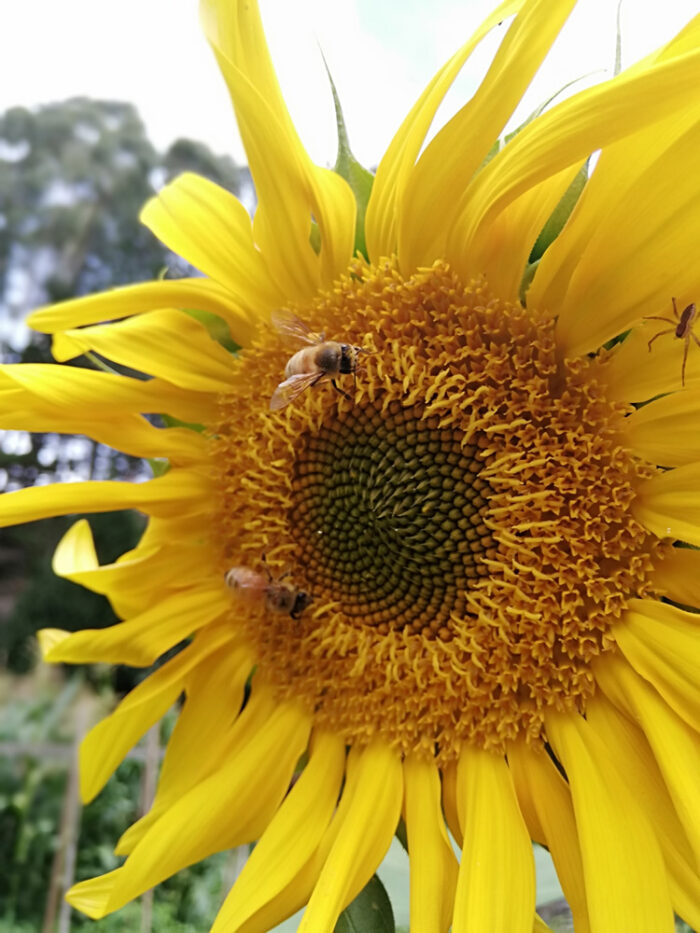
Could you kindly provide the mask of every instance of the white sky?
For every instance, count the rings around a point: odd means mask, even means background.
[[[153,141],[161,148],[181,135],[204,140],[218,153],[229,152],[238,162],[245,161],[225,89],[199,28],[196,0],[6,0],[0,34],[0,111],[17,104],[32,105],[78,95],[133,101],[139,109]],[[377,162],[400,121],[433,73],[468,36],[493,5],[489,0],[325,0],[260,0],[269,42],[290,110],[312,157],[322,165],[335,162],[335,132],[331,99],[317,44],[322,46],[340,93],[355,155],[368,166]],[[593,70],[613,68],[616,0],[581,0],[519,112],[516,124],[560,86]],[[644,0],[623,0],[623,64],[633,62],[670,37],[700,9],[700,0],[670,0],[653,4]],[[472,92],[495,46],[488,42],[467,66],[443,115],[449,115]]]

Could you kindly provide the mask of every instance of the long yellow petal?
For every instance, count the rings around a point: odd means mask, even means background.
[[[563,232],[550,246],[540,262],[528,299],[532,307],[558,308],[562,305],[576,268],[603,227],[609,228],[607,217],[616,207],[621,193],[679,136],[696,121],[697,115],[687,106],[651,127],[645,127],[602,149],[594,172],[588,182],[578,203]],[[645,70],[655,63],[666,61],[697,47],[700,30],[700,17],[697,17],[663,48],[626,71],[627,78]],[[615,265],[607,256],[608,265]]]
[[[451,267],[467,281],[475,268],[480,269],[492,289],[502,300],[519,301],[521,283],[530,253],[542,229],[580,169],[575,166],[567,168],[530,189],[506,207],[493,222],[488,237],[474,243],[472,254],[468,257],[453,254],[449,258]]]
[[[336,835],[297,932],[308,933],[332,929],[340,913],[370,879],[389,847],[398,822],[403,796],[403,783],[400,759],[396,753],[379,742],[375,742],[356,754],[356,781],[351,795],[344,794],[337,816]]]
[[[248,842],[260,835],[285,796],[296,762],[307,744],[310,727],[310,718],[291,705],[280,705],[264,728],[255,735],[241,755],[234,758],[195,787],[164,814],[137,845],[121,869],[104,906],[103,915],[113,911],[181,869],[221,850]],[[90,897],[92,886],[101,884],[101,878],[76,884],[66,895],[67,900],[80,910],[83,898]]]
[[[443,256],[449,261],[460,254],[446,247],[448,234],[462,207],[464,192],[511,115],[574,6],[577,0],[526,0],[507,33],[489,68],[488,72],[474,96],[446,125],[429,144],[410,175],[399,211],[398,252],[401,269],[409,271]]]
[[[158,428],[139,415],[128,415],[115,416],[108,420],[96,419],[93,411],[86,409],[81,412],[69,411],[36,399],[28,393],[24,393],[24,397],[17,400],[4,411],[0,411],[0,429],[13,429],[34,432],[50,432],[58,434],[83,435],[99,443],[135,457],[168,459],[173,465],[188,466],[201,463],[208,454],[207,439],[198,432],[183,428]]]
[[[700,391],[695,388],[665,396],[637,409],[624,422],[627,445],[638,455],[656,464],[667,466],[679,466],[700,460],[700,433],[696,427],[700,419]],[[676,365],[674,369],[676,379],[680,372]],[[682,352],[680,345],[676,348]]]
[[[630,712],[640,724],[652,749],[667,788],[695,855],[696,864],[700,864],[700,787],[696,776],[700,773],[700,735],[671,709],[655,690],[640,677],[627,662],[620,660],[616,665],[607,664],[595,669],[595,676],[602,689],[617,706]]]
[[[207,634],[207,638],[196,638],[194,642],[132,689],[112,713],[92,728],[80,745],[80,791],[83,802],[89,802],[97,795],[127,753],[153,724],[157,722],[174,703],[182,691],[186,675],[207,656],[231,640],[231,634],[222,627]]]
[[[125,320],[114,324],[82,328],[55,334],[53,341],[53,356],[60,361],[65,361],[89,351],[95,351],[118,363],[164,379],[177,386],[205,392],[225,392],[230,388],[234,365],[234,357],[217,343],[202,324],[183,312],[165,309]]]
[[[84,410],[87,405],[96,417],[121,413],[167,413],[187,422],[212,422],[217,418],[218,402],[211,394],[181,389],[160,379],[143,380],[71,366],[64,367],[51,364],[7,364],[0,371],[0,410],[9,410],[19,397],[24,401],[27,391],[45,401],[65,409]],[[15,394],[7,406],[4,402],[7,391],[21,387],[22,395]]]
[[[700,552],[689,548],[674,547],[664,560],[657,563],[653,571],[652,582],[658,591],[675,602],[700,609]]]
[[[584,91],[554,107],[524,128],[478,173],[463,200],[462,213],[455,223],[447,245],[447,255],[468,255],[473,244],[488,236],[490,227],[498,214],[523,193],[543,180],[571,166],[580,164],[590,153],[688,106],[687,88],[700,81],[700,49],[637,73],[620,75],[615,80]]]
[[[558,307],[557,340],[562,356],[577,356],[597,348],[639,321],[646,314],[669,314],[670,304],[669,283],[673,283],[673,294],[679,297],[695,294],[700,286],[700,274],[695,270],[694,245],[700,233],[700,221],[696,207],[700,194],[700,179],[695,169],[700,141],[700,122],[669,145],[659,157],[622,189],[616,191],[614,201],[577,266],[562,302]],[[640,354],[638,366],[649,365],[649,347]],[[654,273],[657,268],[664,268],[663,278]],[[677,375],[680,389],[680,370],[678,366]],[[614,371],[614,356],[610,365]]]
[[[674,711],[691,726],[700,732],[700,616],[674,607],[656,600],[631,600],[622,621],[615,626],[612,634],[631,667],[646,680],[650,682]]]
[[[531,841],[519,808],[510,772],[504,758],[481,750],[467,748],[461,753],[458,769],[458,793],[463,802],[464,820],[463,824],[464,842],[459,870],[453,927],[454,933],[482,930],[492,933],[524,933],[532,929],[535,906],[535,872]]]
[[[161,654],[201,628],[230,611],[230,601],[223,583],[210,584],[179,592],[167,596],[150,609],[133,618],[102,629],[83,629],[53,644],[44,654],[44,660],[51,663],[92,663],[99,662],[145,666],[152,664]],[[53,630],[49,629],[49,638],[53,638]]]
[[[354,241],[355,201],[349,186],[338,176],[328,170],[314,166],[303,148],[287,110],[272,66],[256,2],[248,0],[200,0],[200,11],[205,33],[214,50],[231,95],[259,201],[254,224],[255,238],[274,275],[288,298],[306,298],[322,282],[327,284],[346,268],[351,255]],[[318,224],[321,236],[321,251],[318,257],[309,242],[312,214]]]
[[[366,215],[366,239],[370,260],[376,261],[395,252],[397,241],[397,220],[407,181],[439,105],[461,68],[479,43],[492,29],[521,8],[525,0],[505,0],[489,15],[470,38],[433,77],[399,128],[378,166]]]
[[[175,547],[169,542],[162,544],[140,544],[137,548],[122,555],[115,563],[99,565],[89,524],[85,518],[72,525],[58,544],[52,560],[52,570],[58,575],[107,597],[121,619],[136,614],[171,590],[195,585],[208,578],[214,582],[215,576],[211,571],[215,564],[214,555],[206,542],[191,541],[185,542],[178,540]]]
[[[254,326],[255,320],[280,303],[284,297],[271,278],[264,259],[254,245],[251,218],[246,209],[234,195],[207,179],[188,172],[179,176],[148,201],[141,211],[140,220],[167,246],[205,274],[224,286],[240,307],[247,310],[247,327]]]
[[[635,789],[635,795],[654,827],[669,873],[669,883],[674,909],[695,929],[700,928],[700,880],[695,863],[695,858],[648,743],[642,731],[625,716],[599,691],[587,705],[586,713],[588,722],[603,742],[619,773],[624,775],[627,784]]]
[[[700,475],[700,463],[696,462],[657,475],[639,485],[632,509],[635,517],[658,537],[676,539],[700,546]]]
[[[409,755],[404,762],[405,804],[405,817],[408,841],[410,872],[410,927],[417,933],[445,933],[451,927],[458,870],[458,864],[448,837],[441,807],[440,775],[434,764]]]
[[[27,318],[28,325],[41,333],[52,333],[91,324],[114,320],[163,308],[195,309],[219,314],[235,330],[242,320],[241,311],[235,305],[230,294],[217,284],[206,279],[183,278],[175,280],[162,280],[131,285],[92,295],[72,299],[34,311]]]
[[[314,733],[309,762],[258,842],[218,914],[211,933],[237,930],[290,884],[314,853],[331,819],[337,803],[345,766],[345,749],[342,737],[328,733]]]
[[[672,933],[674,928],[673,913],[667,888],[664,865],[655,835],[634,795],[613,765],[601,740],[581,716],[551,712],[546,719],[547,735],[568,776],[582,855],[591,928],[598,933],[617,933],[625,928],[641,933]]]
[[[246,683],[250,680],[254,659],[249,649],[242,645],[224,654],[216,653],[204,659],[202,663],[188,673],[184,689],[185,700],[166,748],[154,801],[149,811],[123,834],[114,851],[119,855],[128,855],[165,812],[227,761],[247,746],[253,736],[264,729],[277,704],[276,699],[268,688],[253,676],[248,700],[242,708]],[[224,721],[210,714],[217,704],[231,712]]]
[[[567,784],[543,747],[530,748],[523,740],[509,746],[508,759],[519,803],[531,834],[534,828],[540,828],[543,836],[537,840],[547,846],[553,859],[563,891],[571,910],[577,933],[589,933],[591,927],[588,915],[583,867],[571,795]]]
[[[457,787],[457,766],[455,762],[442,768],[442,801],[446,822],[454,838],[461,850],[463,843],[462,824],[464,817],[460,811],[463,801],[458,798]]]
[[[75,483],[60,483],[49,486],[32,487],[5,493],[0,498],[0,527],[11,525],[64,514],[102,512],[133,508],[138,509],[150,515],[201,514],[210,511],[210,485],[204,476],[196,472],[176,469],[161,477],[141,483],[110,481],[90,481]]]

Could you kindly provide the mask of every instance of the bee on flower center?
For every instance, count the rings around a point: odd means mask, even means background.
[[[285,380],[278,385],[270,401],[270,410],[279,410],[291,402],[306,389],[328,379],[339,393],[350,399],[349,395],[337,386],[335,379],[336,375],[351,374],[356,378],[360,353],[367,352],[366,348],[325,339],[325,333],[315,334],[294,313],[283,311],[277,311],[272,314],[272,325],[282,334],[309,345],[295,352],[287,363],[285,369]]]
[[[266,565],[264,574],[245,566],[237,566],[230,569],[225,576],[226,585],[240,598],[252,604],[263,601],[269,611],[280,613],[288,613],[292,619],[297,620],[314,599],[310,594],[293,586],[290,582],[285,582],[286,573],[276,579],[272,577]]]

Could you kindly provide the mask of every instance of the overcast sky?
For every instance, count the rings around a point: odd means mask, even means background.
[[[154,142],[162,148],[180,135],[203,140],[219,153],[228,152],[241,162],[244,158],[223,83],[198,27],[197,0],[25,0],[6,2],[0,34],[0,111],[17,104],[32,105],[78,95],[133,101],[139,108]],[[317,45],[322,46],[341,95],[354,151],[365,164],[376,164],[398,124],[431,75],[464,40],[492,6],[489,0],[372,0],[261,0],[261,7],[271,49],[292,115],[313,158],[321,164],[332,164],[336,155],[332,105]],[[611,69],[614,60],[616,3],[612,0],[581,0],[518,114],[524,117],[556,88],[595,69]],[[652,5],[641,0],[623,0],[623,63],[630,63],[662,43],[698,12],[700,0],[670,0]],[[448,115],[473,90],[495,46],[492,40],[465,70],[443,115]],[[605,76],[598,74],[578,87]]]

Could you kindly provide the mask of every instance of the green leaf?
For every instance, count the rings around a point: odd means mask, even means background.
[[[394,933],[395,929],[393,913],[390,901],[386,891],[378,877],[375,874],[365,887],[344,911],[339,918],[333,933]]]
[[[536,241],[529,258],[530,263],[537,262],[561,231],[572,212],[588,180],[588,160],[586,160],[546,222]]]
[[[374,175],[362,166],[354,156],[350,148],[348,135],[343,113],[337,91],[325,58],[323,58],[331,88],[334,103],[338,136],[338,152],[334,171],[347,181],[355,197],[357,208],[356,216],[355,251],[360,253],[367,258],[365,235],[365,215],[374,179]]]

